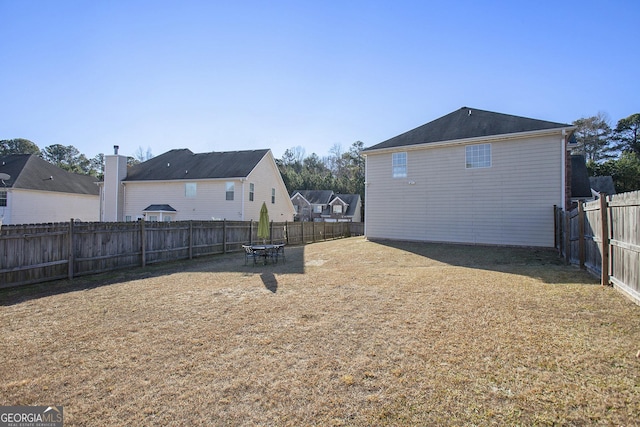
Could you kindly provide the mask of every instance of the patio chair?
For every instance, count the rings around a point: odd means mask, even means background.
[[[258,255],[256,251],[254,251],[252,247],[249,245],[242,245],[242,246],[245,251],[245,265],[249,265],[248,264],[249,259],[253,259],[254,266],[257,262]]]
[[[273,262],[277,263],[279,258],[282,258],[283,262],[286,262],[285,249],[285,244],[283,243],[273,245],[275,246],[272,252],[271,251],[271,255]]]

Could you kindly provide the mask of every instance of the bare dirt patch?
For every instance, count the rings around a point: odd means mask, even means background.
[[[0,291],[0,330],[3,342],[0,357],[0,405],[64,405],[66,425],[262,425],[266,426],[333,425],[337,426],[462,425],[637,425],[640,418],[640,308],[611,288],[601,287],[587,273],[562,265],[553,251],[370,241],[352,238],[287,249],[287,264],[244,266],[244,255],[233,254],[15,290]]]

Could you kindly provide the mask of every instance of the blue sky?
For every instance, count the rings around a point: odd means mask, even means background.
[[[640,111],[640,56],[638,52],[640,4],[637,0],[583,1],[351,1],[275,1],[0,0],[0,139],[27,138],[42,148],[54,144],[73,145],[90,158],[99,153],[111,154],[113,145],[120,145],[120,154],[133,155],[140,146],[158,155],[177,147],[199,152],[270,148],[278,159],[287,148],[301,146],[307,154],[327,155],[336,143],[345,151],[358,139],[369,147],[464,106],[564,123],[606,111],[614,126],[618,120]]]

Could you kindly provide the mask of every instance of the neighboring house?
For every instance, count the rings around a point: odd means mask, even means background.
[[[523,246],[554,247],[554,205],[566,208],[571,204],[571,182],[566,175],[571,164],[567,143],[574,130],[574,126],[463,107],[445,116],[366,149],[362,153],[366,160],[365,205],[365,235],[369,238]]]
[[[603,176],[589,177],[584,155],[571,155],[571,181],[572,185],[571,190],[572,206],[576,206],[576,203],[594,200],[598,198],[600,193],[604,193],[608,195],[616,194],[614,182],[612,176]]]
[[[569,172],[571,176],[571,195],[572,207],[577,205],[578,202],[590,201],[594,199],[592,192],[584,155],[571,155],[571,167]]]
[[[291,197],[290,197],[295,209],[295,221],[322,221],[322,213],[325,212],[334,194],[332,190],[297,190],[292,192]]]
[[[72,219],[84,221],[98,221],[100,204],[99,191],[95,177],[70,173],[52,164],[33,154],[15,154],[0,157],[0,177],[5,178],[0,180],[0,223],[5,224],[22,224],[63,222]]]
[[[590,186],[594,197],[598,197],[599,193],[604,193],[608,195],[612,195],[616,194],[614,182],[612,176],[597,176],[593,177],[589,177]]]
[[[268,208],[270,220],[277,222],[293,221],[294,210],[287,191],[272,154],[269,149],[195,154],[187,149],[175,149],[129,168],[126,164],[126,156],[118,155],[115,147],[115,154],[105,156],[105,177],[101,187],[101,220],[106,221],[134,221],[140,219],[152,221],[209,220],[259,220],[261,206],[264,201]]]
[[[292,192],[291,199],[296,212],[295,221],[338,222],[361,222],[362,218],[362,209],[361,198],[359,194],[335,194],[330,190],[297,190]]]

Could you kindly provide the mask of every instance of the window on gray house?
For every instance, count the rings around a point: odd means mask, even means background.
[[[274,204],[275,204],[276,191],[275,188],[272,188],[271,203]]]
[[[469,145],[465,147],[465,160],[466,168],[487,168],[491,167],[492,163],[491,158],[491,144],[479,144],[475,145]]]
[[[185,183],[185,197],[190,198],[195,198],[197,194],[197,183]]]
[[[407,153],[405,152],[392,153],[392,174],[393,178],[402,178],[407,177]]]
[[[343,212],[343,206],[341,204],[337,204],[333,206],[333,213],[338,214],[342,214]]]
[[[227,182],[226,185],[226,200],[231,201],[235,200],[234,199],[235,186],[234,182]]]
[[[249,186],[249,201],[254,201],[254,189],[255,191],[254,183],[250,183]]]
[[[7,205],[7,191],[5,190],[0,190],[0,207],[6,207]]]

